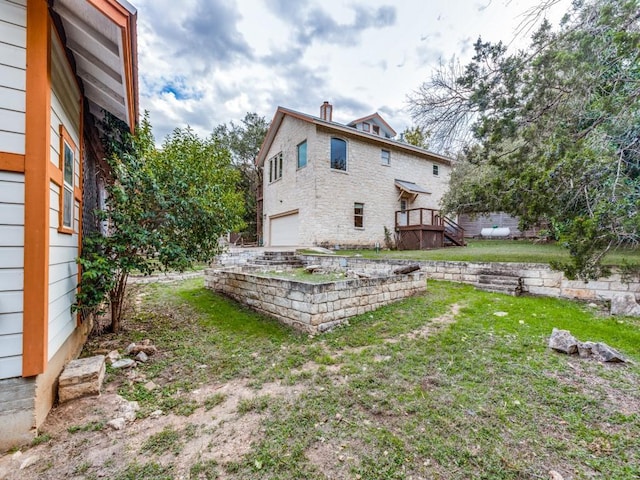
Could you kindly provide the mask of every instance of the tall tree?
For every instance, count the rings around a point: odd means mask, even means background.
[[[502,210],[519,216],[524,228],[545,218],[569,250],[571,262],[555,265],[572,277],[588,279],[607,273],[601,262],[607,251],[617,245],[636,244],[640,241],[640,19],[639,0],[610,1],[592,0],[575,2],[557,32],[545,21],[535,34],[527,50],[509,55],[504,45],[476,41],[474,58],[449,86],[451,93],[447,99],[457,107],[459,126],[471,117],[474,143],[466,148],[466,159],[454,174],[450,191],[445,200],[446,209],[460,212]]]
[[[244,218],[246,229],[243,233],[250,240],[257,240],[259,234],[256,223],[258,204],[258,200],[261,194],[262,182],[262,172],[256,165],[255,160],[267,132],[269,125],[266,119],[255,113],[247,113],[239,125],[232,121],[228,124],[222,124],[214,129],[213,136],[230,150],[232,157],[233,165],[239,170],[241,178],[240,184],[244,197],[245,209]]]
[[[224,234],[241,226],[243,210],[242,198],[237,192],[238,172],[232,168],[230,154],[214,138],[200,139],[189,129],[176,129],[165,141],[161,149],[156,151],[148,117],[145,116],[135,135],[130,135],[127,128],[111,116],[104,124],[104,141],[112,176],[107,187],[106,210],[96,212],[96,217],[107,226],[107,232],[89,234],[85,239],[80,263],[83,271],[76,308],[85,311],[95,310],[107,301],[110,308],[110,331],[120,330],[127,279],[132,270],[148,274],[156,270],[171,269],[184,270],[196,262],[210,261],[220,248],[218,239]]]
[[[408,127],[401,133],[401,138],[408,143],[415,146],[425,149],[429,149],[429,144],[430,132],[423,127],[419,126],[414,126]]]

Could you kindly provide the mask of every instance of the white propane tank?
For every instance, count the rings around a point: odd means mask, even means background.
[[[493,227],[491,228],[482,228],[481,233],[481,237],[489,237],[493,238],[498,237],[510,237],[510,227]]]

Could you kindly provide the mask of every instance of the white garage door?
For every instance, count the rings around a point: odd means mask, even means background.
[[[299,217],[298,213],[288,215],[270,219],[271,242],[270,243],[271,246],[298,246]]]

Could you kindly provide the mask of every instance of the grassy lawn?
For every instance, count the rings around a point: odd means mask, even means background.
[[[109,339],[123,347],[129,342],[151,337],[161,352],[137,371],[160,387],[150,392],[140,382],[126,381],[125,373],[110,371],[107,378],[125,398],[140,401],[139,422],[154,421],[146,416],[158,408],[175,415],[178,422],[162,429],[146,426],[154,434],[127,447],[130,456],[107,466],[109,479],[145,478],[314,479],[338,478],[369,479],[468,478],[504,479],[549,478],[549,470],[556,470],[566,478],[640,478],[640,319],[605,317],[581,304],[551,298],[513,297],[477,291],[466,285],[430,281],[427,293],[352,319],[349,325],[320,336],[300,334],[202,288],[201,278],[172,285],[144,285],[137,292],[145,295],[125,334]],[[553,327],[568,329],[581,340],[604,341],[633,359],[635,364],[607,365],[550,352],[545,345]],[[237,456],[220,456],[227,446],[217,435],[230,428],[229,443],[249,434]],[[230,385],[241,386],[246,395],[232,405]],[[83,464],[87,479],[99,466]]]
[[[373,250],[348,250],[338,251],[339,254],[350,255],[359,254],[367,258],[388,258],[426,260],[474,261],[491,262],[517,262],[548,263],[553,260],[568,260],[568,251],[558,244],[546,244],[523,240],[468,240],[468,245],[464,247],[450,247],[441,249],[413,251],[382,251],[377,253]],[[640,263],[640,249],[631,249],[621,248],[608,254],[605,259],[605,264],[620,265],[625,258],[627,262]]]

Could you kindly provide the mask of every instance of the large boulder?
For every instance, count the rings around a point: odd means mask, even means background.
[[[578,352],[578,340],[568,331],[554,328],[550,337],[548,347],[559,352],[571,355]]]
[[[610,313],[613,315],[617,315],[640,316],[640,304],[637,303],[635,295],[631,293],[622,294],[614,295],[611,300],[611,308]]]

